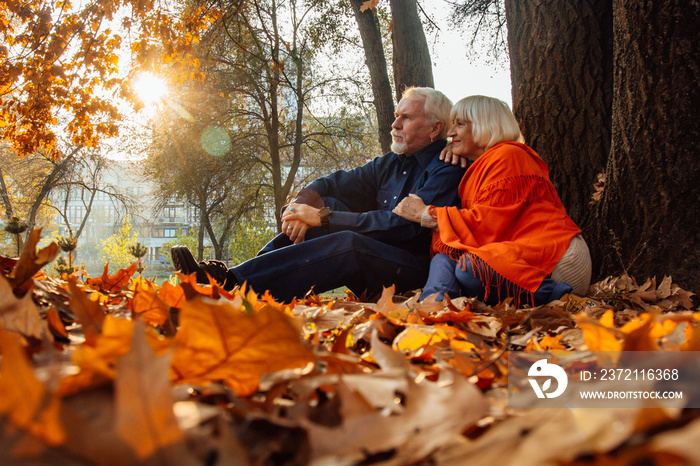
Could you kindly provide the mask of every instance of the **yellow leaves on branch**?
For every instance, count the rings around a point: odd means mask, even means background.
[[[192,72],[198,80],[203,76],[197,70],[198,64],[188,57],[201,35],[221,14],[217,9],[200,7],[179,16],[161,9],[153,3],[137,0],[91,1],[73,6],[65,2],[48,3],[37,0],[28,0],[21,2],[7,2],[0,14],[0,30],[4,43],[0,48],[0,58],[3,64],[0,68],[0,139],[8,142],[20,157],[41,150],[57,160],[62,155],[56,144],[57,138],[55,125],[60,111],[67,113],[69,119],[63,128],[75,146],[95,147],[101,139],[117,135],[120,116],[119,104],[104,95],[113,94],[139,105],[125,78],[118,75],[123,36],[133,40],[132,51],[137,66],[158,68],[161,63],[174,62],[179,75],[186,77]],[[125,35],[110,28],[118,11],[124,8],[132,10],[120,23]]]

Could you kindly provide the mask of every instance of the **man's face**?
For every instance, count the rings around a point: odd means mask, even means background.
[[[434,125],[428,124],[425,115],[423,111],[425,98],[421,97],[416,99],[410,99],[402,98],[397,107],[391,133],[392,139],[391,150],[396,153],[401,154],[410,155],[431,144],[431,133]]]

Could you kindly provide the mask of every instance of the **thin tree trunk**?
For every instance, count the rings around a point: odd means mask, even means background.
[[[29,227],[27,231],[30,232],[34,229],[38,212],[41,206],[45,200],[59,183],[61,179],[65,174],[70,164],[73,163],[75,155],[77,154],[81,147],[77,147],[72,152],[59,162],[54,163],[52,170],[46,178],[37,196],[34,200],[29,210],[27,224],[28,222]]]
[[[4,173],[1,166],[0,168],[0,195],[2,196],[3,204],[8,221],[14,214],[12,204],[7,187],[4,178]]]
[[[207,213],[206,206],[206,200],[200,197],[200,203],[199,210],[200,216],[198,232],[197,255],[197,260],[201,262],[204,258],[204,243],[205,225]]]
[[[352,7],[363,45],[365,56],[365,62],[369,71],[373,95],[373,100],[376,111],[378,127],[378,136],[380,145],[383,152],[389,152],[392,140],[390,133],[394,117],[394,104],[389,76],[387,63],[384,52],[379,22],[374,9],[368,9],[360,11],[361,7],[365,0],[351,0]]]
[[[428,45],[418,13],[416,0],[390,0],[393,25],[392,30],[393,64],[396,100],[399,101],[402,93],[406,87],[413,86],[434,87],[434,81],[432,71],[432,65]]]

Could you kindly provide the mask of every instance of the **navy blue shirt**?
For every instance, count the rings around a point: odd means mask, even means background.
[[[330,221],[330,232],[349,230],[363,234],[388,244],[397,246],[420,255],[429,254],[430,231],[393,213],[394,207],[411,192],[420,196],[427,205],[444,206],[459,206],[458,186],[465,172],[463,168],[439,160],[438,155],[445,145],[445,140],[439,140],[409,156],[389,152],[360,167],[347,171],[341,170],[316,180],[306,187],[316,192],[334,209]],[[342,203],[328,202],[329,197]]]

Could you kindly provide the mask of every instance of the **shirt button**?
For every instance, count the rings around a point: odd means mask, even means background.
[[[384,201],[385,205],[388,201],[386,200]]]
[[[395,195],[393,199],[397,199],[397,195],[396,197]]]
[[[406,175],[408,173],[405,171],[403,171],[403,175]]]

